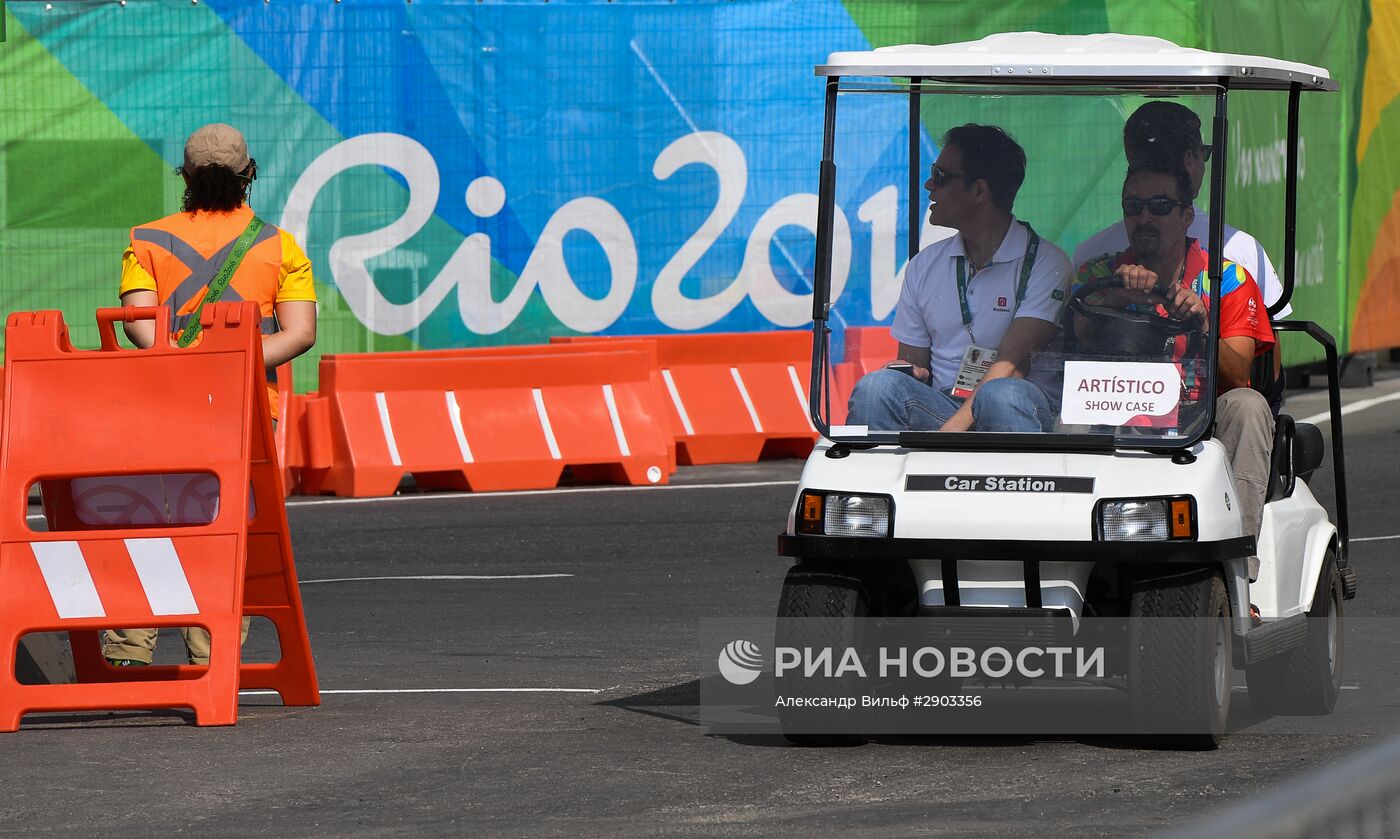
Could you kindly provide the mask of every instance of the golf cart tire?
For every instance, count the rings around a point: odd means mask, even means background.
[[[1303,645],[1249,665],[1245,672],[1252,706],[1261,712],[1278,715],[1326,715],[1333,712],[1341,687],[1343,654],[1342,629],[1344,593],[1333,553],[1329,549],[1321,572],[1312,607],[1308,612],[1307,639]]]
[[[778,613],[778,646],[842,649],[856,644],[858,622],[869,614],[869,600],[861,578],[835,571],[799,565],[789,570],[781,591]],[[865,743],[865,736],[855,733],[827,733],[812,730],[814,723],[821,715],[804,708],[779,708],[779,721],[786,739],[798,746],[855,746]]]
[[[1133,727],[1149,747],[1188,750],[1214,750],[1223,736],[1229,711],[1232,644],[1229,625],[1229,601],[1225,582],[1216,568],[1200,568],[1178,575],[1137,581],[1131,596],[1129,629],[1128,684]]]

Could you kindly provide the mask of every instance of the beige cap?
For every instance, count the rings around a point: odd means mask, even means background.
[[[206,166],[220,166],[240,174],[247,170],[250,160],[245,139],[239,130],[224,123],[214,123],[203,126],[192,133],[187,140],[184,149],[184,172],[191,172]]]

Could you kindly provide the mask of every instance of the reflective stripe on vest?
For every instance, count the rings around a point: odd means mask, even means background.
[[[166,250],[189,270],[189,274],[161,304],[170,308],[172,332],[179,333],[190,319],[190,315],[178,315],[181,308],[200,295],[214,278],[237,241],[237,235],[208,258],[203,257],[196,249],[169,231],[151,227],[132,229],[132,241],[146,242]],[[253,248],[280,234],[279,228],[269,224],[260,231],[253,243]],[[262,334],[273,334],[281,330],[274,316],[262,318],[261,328]],[[244,299],[231,283],[222,296],[223,301],[236,302]],[[240,266],[240,274],[245,266]]]

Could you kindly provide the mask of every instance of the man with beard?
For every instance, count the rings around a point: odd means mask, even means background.
[[[1184,171],[1130,168],[1122,190],[1122,208],[1130,249],[1089,260],[1079,270],[1076,285],[1111,276],[1122,278],[1123,287],[1105,289],[1085,299],[1091,305],[1120,308],[1150,305],[1174,319],[1198,323],[1202,332],[1208,331],[1209,279],[1207,254],[1196,239],[1187,236],[1194,217],[1190,178]],[[1230,261],[1223,261],[1220,294],[1220,330],[1217,360],[1216,435],[1229,452],[1245,531],[1250,536],[1258,536],[1267,488],[1274,424],[1268,401],[1249,384],[1254,359],[1276,344],[1260,291],[1247,270]],[[1080,338],[1092,342],[1092,325],[1078,317],[1072,327]],[[1257,558],[1250,558],[1250,577],[1257,575]]]
[[[1199,195],[1213,148],[1202,141],[1200,116],[1184,105],[1170,100],[1151,100],[1135,110],[1124,125],[1123,136],[1124,152],[1129,168],[1148,167],[1165,170],[1183,169],[1190,180],[1192,201]],[[1255,281],[1266,304],[1274,304],[1282,296],[1282,284],[1264,248],[1253,236],[1226,223],[1223,227],[1222,257],[1244,268]],[[1117,253],[1129,245],[1125,224],[1114,223],[1080,244],[1074,251],[1073,265],[1079,266],[1098,256]],[[1273,377],[1269,397],[1274,414],[1281,409],[1284,397],[1284,383],[1279,352],[1272,357]],[[1210,222],[1208,213],[1193,204],[1194,217],[1187,234],[1201,241],[1207,241]],[[1276,314],[1280,319],[1291,314],[1291,306],[1286,305]]]
[[[860,379],[852,393],[847,422],[877,430],[911,430],[1039,432],[1052,430],[1055,413],[1030,364],[1035,352],[1056,338],[1071,270],[1066,254],[1012,215],[1013,201],[1025,177],[1026,159],[1023,149],[998,126],[968,124],[948,130],[926,186],[930,194],[929,223],[957,230],[956,234],[926,247],[909,262],[891,331],[899,343],[897,361]]]

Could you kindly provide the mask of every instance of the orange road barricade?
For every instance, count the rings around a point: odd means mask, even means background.
[[[818,436],[810,417],[808,400],[811,372],[812,334],[803,330],[747,333],[715,333],[645,336],[657,345],[658,363],[668,398],[668,417],[676,439],[678,461],[683,464],[705,464],[751,462],[766,458],[803,457],[810,452]],[[606,342],[639,339],[584,336],[554,339],[563,342]]]
[[[151,318],[159,335],[169,333],[166,308],[98,310],[101,349],[81,352],[72,347],[60,312],[12,313],[6,327],[7,372],[0,429],[0,731],[14,731],[25,712],[189,708],[200,726],[235,724],[239,688],[276,690],[286,705],[318,705],[319,694],[294,567],[264,377],[257,305],[246,303],[217,303],[203,310],[201,342],[189,348],[121,349],[113,331],[117,321]],[[109,628],[204,626],[211,634],[210,666],[110,667],[100,655],[99,632]],[[39,631],[68,631],[78,679],[76,684],[19,684],[14,660],[20,637]],[[281,649],[276,664],[243,664],[239,639],[243,615],[264,615],[275,625]],[[36,530],[27,520],[27,490],[39,483],[49,530]]]
[[[306,404],[308,462],[324,464],[319,436],[330,435],[330,465],[302,470],[302,491],[360,497],[391,495],[405,474],[411,474],[419,488],[493,491],[556,487],[567,466],[579,480],[643,485],[664,483],[672,471],[674,456],[652,379],[653,356],[639,348],[513,348],[336,355],[322,357],[318,397]]]
[[[897,357],[898,344],[890,333],[889,327],[877,326],[873,327],[850,327],[845,330],[843,362],[834,365],[832,381],[832,425],[844,423],[850,396],[856,383],[863,376],[883,366]]]
[[[279,421],[274,431],[277,460],[282,472],[284,494],[288,496],[295,490],[298,477],[297,467],[301,466],[304,460],[302,436],[300,432],[306,397],[293,393],[292,364],[288,362],[277,368],[278,382]]]

